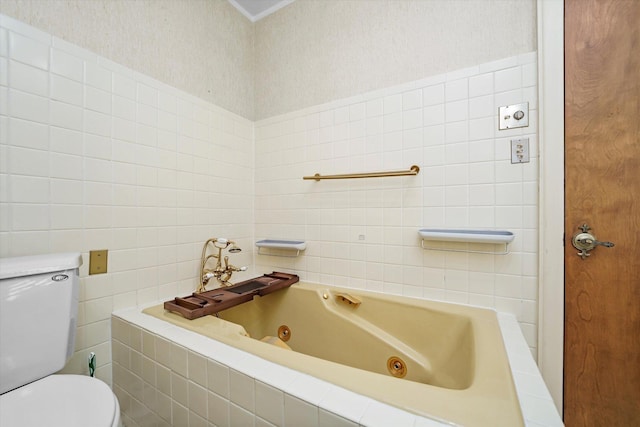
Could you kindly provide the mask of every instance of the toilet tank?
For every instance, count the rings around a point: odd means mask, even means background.
[[[81,253],[65,253],[0,259],[0,393],[6,392],[56,372],[63,368],[73,353],[77,320],[79,285],[78,269],[82,264]]]

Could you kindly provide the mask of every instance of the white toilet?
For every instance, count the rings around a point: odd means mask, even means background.
[[[58,426],[71,427],[118,427],[120,423],[120,409],[117,399],[107,384],[95,378],[83,375],[51,375],[63,368],[73,353],[77,318],[79,287],[78,269],[83,262],[80,253],[59,254],[0,259],[0,427]]]

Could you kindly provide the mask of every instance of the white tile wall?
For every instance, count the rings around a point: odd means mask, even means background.
[[[32,28],[0,14],[0,94],[3,106],[0,113],[2,167],[0,171],[0,257],[67,251],[83,252],[80,313],[75,355],[65,370],[78,373],[85,372],[88,351],[97,352],[98,376],[110,383],[111,363],[109,315],[115,309],[190,292],[196,287],[201,245],[207,238],[221,234],[237,240],[240,247],[251,248],[253,221],[253,123],[249,121]],[[109,274],[88,277],[88,250],[109,249]],[[251,250],[233,257],[238,265],[252,265]]]
[[[297,258],[256,255],[256,271],[276,269],[292,271],[311,281],[418,297],[433,298],[495,308],[516,315],[534,354],[536,345],[537,305],[537,149],[535,53],[530,53],[391,88],[257,122],[255,143],[256,161],[255,238],[301,239],[307,241],[307,250]],[[417,230],[428,227],[505,229],[515,233],[510,255],[501,256],[422,250]],[[327,174],[409,168],[413,163],[422,167],[418,177],[335,181],[302,181],[303,175]],[[504,131],[497,130],[498,106],[529,101],[531,118],[529,127]],[[531,145],[531,163],[510,164],[510,138],[528,137]],[[453,248],[492,250],[497,248],[462,244]]]

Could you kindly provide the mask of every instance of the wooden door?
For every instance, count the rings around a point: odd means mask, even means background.
[[[565,217],[565,310],[564,419],[567,426],[640,426],[640,0],[565,0]],[[597,239],[615,242],[614,248],[596,247],[588,258],[581,260],[570,240],[582,223],[588,223]]]

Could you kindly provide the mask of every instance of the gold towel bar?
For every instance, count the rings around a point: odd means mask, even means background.
[[[367,178],[387,177],[402,176],[413,176],[418,174],[420,170],[419,166],[413,164],[409,170],[378,172],[347,174],[327,175],[323,176],[318,173],[312,176],[304,176],[302,180],[314,180],[318,181],[324,179],[344,179]]]

